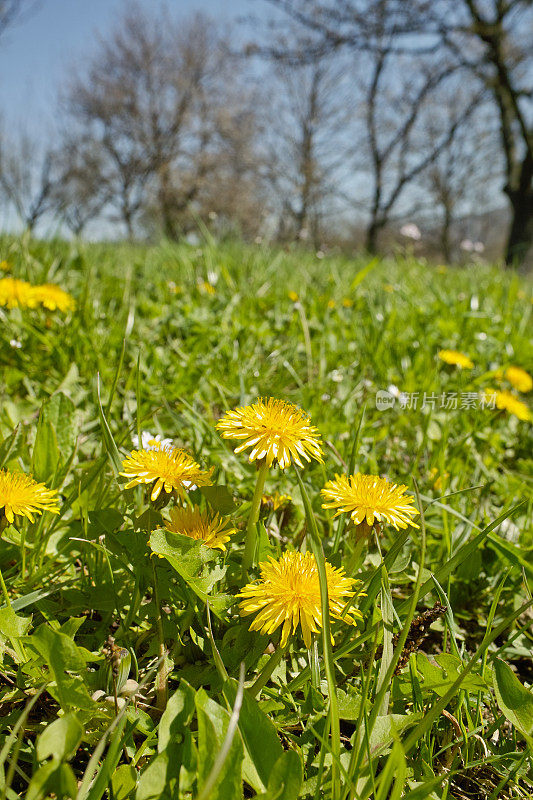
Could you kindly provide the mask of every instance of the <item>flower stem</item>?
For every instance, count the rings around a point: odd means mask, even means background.
[[[309,657],[309,663],[311,674],[312,687],[316,689],[320,689],[320,669],[318,651],[318,641],[314,636],[311,647],[308,651]]]
[[[160,662],[157,671],[155,687],[156,691],[156,707],[162,711],[166,708],[168,696],[166,653],[166,649],[164,639],[159,591],[156,567],[153,555],[151,559],[153,576],[154,602],[156,610],[156,624],[159,643],[159,654]]]
[[[246,530],[245,547],[242,564],[242,578],[245,582],[250,567],[253,563],[257,538],[257,530],[256,526],[258,521],[261,502],[264,486],[268,470],[268,466],[265,459],[257,471],[256,484]]]
[[[254,698],[258,696],[270,678],[272,674],[281,661],[286,652],[288,647],[288,642],[284,647],[278,646],[267,662],[256,680],[248,691],[248,694]]]
[[[5,582],[2,573],[1,568],[0,571],[0,584],[5,601],[6,601],[6,605],[10,608],[12,607],[11,603]]]
[[[346,573],[350,577],[352,578],[360,564],[361,558],[362,553],[366,543],[366,538],[361,537],[356,540],[352,552],[351,556],[350,556]]]

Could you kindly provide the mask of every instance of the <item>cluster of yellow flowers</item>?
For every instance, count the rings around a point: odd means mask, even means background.
[[[312,460],[323,462],[323,452],[319,433],[306,414],[293,404],[272,397],[226,413],[216,425],[222,436],[239,442],[234,452],[248,451],[248,459],[258,465],[258,476],[252,511],[250,528],[254,530],[261,503],[279,508],[290,499],[283,495],[265,496],[262,492],[267,470],[276,463],[283,471],[294,463],[300,467]],[[281,647],[286,644],[289,636],[300,626],[305,644],[310,648],[312,635],[322,628],[320,588],[317,565],[313,554],[288,550],[280,558],[261,563],[259,579],[246,585],[239,594],[241,614],[256,614],[250,629],[270,634],[281,627]],[[417,527],[413,520],[417,513],[412,497],[405,495],[407,487],[394,485],[379,476],[356,475],[337,475],[323,489],[324,507],[348,514],[354,525],[366,524],[367,530],[379,522],[388,522],[396,528]],[[165,504],[172,498],[186,503],[187,492],[198,486],[210,485],[212,470],[204,470],[185,451],[151,438],[146,434],[146,449],[133,451],[123,462],[123,476],[129,479],[126,488],[146,484],[151,501]],[[223,551],[235,530],[215,513],[203,511],[198,506],[174,505],[165,524],[167,530],[203,541],[207,546]],[[361,615],[357,609],[345,610],[346,604],[354,599],[359,582],[346,575],[343,568],[335,568],[326,561],[329,606],[332,617],[353,624]],[[247,541],[243,562],[248,548]]]
[[[0,305],[9,308],[33,308],[41,306],[51,311],[58,310],[64,312],[73,310],[75,306],[74,298],[59,286],[52,284],[33,285],[26,281],[9,276],[0,279]]]
[[[496,408],[507,411],[523,421],[531,421],[533,417],[528,406],[509,390],[485,389],[482,395],[485,402],[493,404]],[[505,371],[497,370],[494,377],[501,381],[505,380],[520,393],[528,393],[533,387],[533,379],[529,373],[520,367],[516,366],[509,366]],[[456,366],[462,369],[473,369],[474,363],[470,358],[461,352],[450,350],[440,350],[438,356],[441,360],[450,365]]]

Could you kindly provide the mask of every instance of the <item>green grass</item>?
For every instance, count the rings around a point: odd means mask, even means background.
[[[479,406],[479,392],[489,387],[509,388],[494,373],[512,363],[532,372],[532,285],[525,278],[487,266],[439,269],[405,256],[373,262],[224,244],[140,246],[46,243],[5,238],[1,254],[16,276],[34,283],[56,282],[76,297],[75,313],[1,308],[0,463],[30,473],[60,491],[61,514],[5,527],[0,542],[0,565],[13,608],[0,607],[0,799],[58,797],[95,798],[278,798],[529,798],[533,795],[531,634],[533,437],[531,424],[505,412]],[[286,513],[263,510],[259,530],[259,559],[303,543],[338,566],[354,564],[367,596],[357,599],[364,618],[356,627],[332,621],[333,645],[318,638],[318,652],[309,654],[299,635],[267,666],[269,638],[252,632],[236,606],[246,521],[254,491],[255,467],[218,435],[214,425],[223,412],[263,396],[281,397],[303,407],[323,436],[326,460],[301,471],[270,469],[264,491],[293,497]],[[162,508],[151,508],[141,488],[125,490],[119,464],[132,448],[132,434],[145,429],[168,437],[214,471],[214,483],[228,488],[192,497],[229,515],[238,532],[225,554],[160,533]],[[320,490],[327,480],[351,468],[407,485],[423,514],[419,529],[398,532],[389,526],[354,553],[354,529],[321,507]],[[417,408],[376,408],[376,393],[392,385],[418,399]],[[169,703],[164,714],[153,705],[157,667],[168,670]],[[436,354],[443,348],[465,352],[476,366],[464,371],[445,365]],[[440,601],[446,608],[418,638],[411,622]],[[101,649],[111,634],[119,649],[115,676]],[[128,704],[120,690],[127,678],[141,686]],[[158,663],[161,638],[168,652]]]

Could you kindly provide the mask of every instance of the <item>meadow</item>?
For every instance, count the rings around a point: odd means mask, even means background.
[[[532,533],[533,445],[531,403],[533,285],[527,277],[477,262],[463,268],[429,265],[404,252],[387,259],[350,258],[213,241],[207,234],[201,244],[88,244],[3,238],[0,256],[1,382],[0,421],[0,800],[62,798],[119,800],[356,799],[532,798],[533,794]],[[243,418],[230,417],[233,410],[255,404],[270,397],[293,405],[272,416],[272,430],[301,446],[283,453],[255,437],[233,439]],[[373,480],[366,511],[357,506],[341,476],[381,476],[398,489],[392,510],[371,515]],[[20,488],[13,478],[22,472],[47,488]],[[171,476],[166,458],[178,449],[182,472]]]

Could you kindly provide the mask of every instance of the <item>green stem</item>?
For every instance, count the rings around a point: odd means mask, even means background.
[[[2,573],[1,568],[0,570],[0,584],[4,598],[6,602],[6,605],[10,608],[12,607],[5,582]]]
[[[278,646],[274,653],[270,657],[256,680],[247,692],[251,697],[256,698],[260,693],[270,678],[272,674],[281,661],[287,650],[288,644],[284,647]]]
[[[308,651],[309,655],[309,664],[311,672],[311,677],[312,687],[316,689],[320,689],[320,669],[318,651],[318,642],[314,636],[311,647]]]
[[[352,553],[349,560],[346,573],[349,577],[353,577],[353,576],[360,565],[362,552],[367,544],[367,538],[364,536],[360,536],[355,542]]]
[[[256,546],[257,534],[257,530],[256,526],[258,521],[262,495],[268,470],[268,466],[265,459],[257,471],[256,484],[246,530],[245,547],[242,564],[242,578],[245,582],[249,569],[253,563]]]
[[[304,486],[299,469],[295,467],[296,473],[305,510],[311,547],[315,557],[319,579],[321,599],[322,625],[322,637],[324,668],[328,689],[332,763],[331,764],[331,772],[332,800],[339,800],[341,791],[339,770],[340,752],[340,722],[333,657],[331,642],[332,638],[329,611],[329,603],[327,578],[324,554],[320,537],[310,501]]]
[[[25,545],[26,535],[26,526],[24,525],[21,532],[21,579],[23,583],[25,579],[26,565],[26,549]]]
[[[156,623],[159,645],[159,656],[160,662],[157,671],[155,686],[156,690],[156,707],[162,711],[166,708],[168,696],[166,653],[166,649],[164,639],[160,601],[156,566],[154,561],[155,555],[151,559],[153,576],[154,602],[156,609]]]

